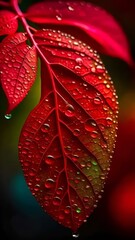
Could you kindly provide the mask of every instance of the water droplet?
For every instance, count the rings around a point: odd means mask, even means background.
[[[76,46],[78,46],[80,44],[76,41],[75,41],[72,43]]]
[[[29,173],[30,178],[31,177],[34,177],[36,174],[37,173],[33,170],[32,169]]]
[[[61,195],[63,191],[63,188],[58,188],[56,192],[57,195]]]
[[[74,132],[73,132],[75,136],[78,136],[80,134],[80,130],[79,129],[75,129]]]
[[[92,163],[94,166],[97,166],[97,162],[93,160]]]
[[[91,134],[91,136],[93,139],[97,138],[98,132],[97,131],[93,131]]]
[[[59,220],[63,220],[65,218],[64,214],[60,213],[59,216]]]
[[[88,86],[87,83],[83,83],[83,86],[86,87]]]
[[[81,209],[79,208],[77,208],[76,211],[76,213],[80,214],[81,213]]]
[[[93,120],[89,119],[85,122],[85,130],[89,131],[90,132],[94,131],[96,126],[96,124]]]
[[[6,114],[5,117],[5,119],[10,120],[12,116],[12,114]]]
[[[95,97],[94,99],[94,103],[97,105],[101,104],[101,98],[99,97]]]
[[[74,238],[78,238],[79,236],[79,234],[77,233],[73,233],[72,236]]]
[[[87,167],[91,168],[89,167],[91,167],[91,162],[87,162]]]
[[[113,121],[112,118],[108,117],[106,118],[107,122],[108,125],[112,125]]]
[[[64,211],[66,213],[64,214],[69,214],[71,211],[70,206],[67,206]]]
[[[106,88],[109,89],[110,87],[109,83],[108,85],[107,83]]]
[[[53,200],[53,205],[58,206],[60,205],[61,201],[62,200],[58,197],[55,197]]]
[[[40,185],[38,184],[36,184],[34,188],[34,189],[36,192],[39,191]]]
[[[74,8],[72,6],[68,6],[69,11],[74,11]]]
[[[28,153],[26,149],[24,149],[23,151],[22,149],[22,154],[27,155]]]
[[[50,155],[48,155],[45,159],[45,163],[49,165],[52,165],[53,164],[55,159],[54,160],[54,156]]]
[[[97,197],[100,199],[103,197],[100,195]]]
[[[63,20],[62,19],[62,17],[60,15],[56,15],[56,19],[59,21]]]
[[[46,123],[41,127],[41,131],[44,133],[49,131],[50,127],[50,125]]]
[[[69,103],[66,107],[65,115],[69,117],[73,117],[75,115],[75,111],[74,107],[70,104]]]
[[[48,189],[53,188],[54,187],[54,183],[55,183],[53,179],[47,179],[45,183],[45,187]]]
[[[83,198],[84,202],[88,202],[89,201],[89,197],[85,197]]]
[[[91,72],[95,73],[96,71],[95,67],[92,67],[91,70]]]
[[[75,68],[75,70],[80,70],[82,68],[78,65],[76,65]]]
[[[80,66],[82,63],[82,59],[80,58],[76,58],[76,64],[77,62]]]
[[[76,162],[78,160],[79,156],[74,154],[72,157],[72,160]]]
[[[96,67],[98,73],[104,73],[105,70],[104,70],[103,66],[99,65]]]

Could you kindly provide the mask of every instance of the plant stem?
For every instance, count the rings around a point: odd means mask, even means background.
[[[10,2],[13,9],[16,13],[20,19],[24,28],[27,33],[29,37],[29,39],[33,45],[34,45],[37,50],[38,53],[43,60],[49,65],[50,65],[48,61],[38,46],[35,40],[34,39],[33,35],[30,30],[31,28],[31,26],[29,26],[23,14],[18,5],[18,1],[16,0],[11,0]]]

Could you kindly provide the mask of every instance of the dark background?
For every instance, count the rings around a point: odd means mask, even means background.
[[[102,58],[114,82],[119,99],[120,106],[119,121],[119,129],[115,153],[113,158],[111,170],[105,188],[104,194],[97,207],[86,223],[79,229],[80,239],[88,239],[92,240],[99,239],[111,239],[118,240],[125,239],[130,240],[135,239],[135,150],[135,84],[134,86],[135,76],[127,64],[121,60],[102,55]],[[19,135],[26,118],[31,110],[38,102],[40,95],[40,81],[38,76],[37,80],[29,94],[16,110],[14,110],[12,117],[8,122],[4,117],[7,101],[1,88],[0,91],[0,222],[0,232],[2,240],[8,239],[29,240],[40,240],[72,239],[72,235],[71,231],[61,226],[45,213],[43,211],[29,191],[24,179],[20,164],[18,160],[18,152],[17,148]],[[134,0],[94,0],[88,2],[93,2],[109,11],[116,19],[122,27],[129,41],[132,56],[135,60],[135,5]],[[29,1],[23,0],[21,5],[23,10],[27,6],[36,1]]]

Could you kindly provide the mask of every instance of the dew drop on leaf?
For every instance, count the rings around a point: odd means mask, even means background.
[[[90,131],[88,132],[93,132],[95,130],[96,124],[93,120],[89,119],[85,122],[85,130]]]
[[[55,206],[59,206],[61,202],[61,199],[59,197],[55,197],[53,200],[53,205]]]
[[[5,119],[10,120],[12,118],[12,114],[6,114],[5,117]]]
[[[77,62],[80,66],[82,63],[82,59],[80,58],[76,58],[76,64]]]
[[[95,97],[94,99],[94,103],[98,105],[101,104],[101,98],[99,97]]]
[[[83,200],[84,202],[88,202],[89,201],[89,197],[84,197]]]
[[[67,117],[73,117],[75,115],[75,111],[74,107],[70,104],[69,103],[66,107],[65,114]]]
[[[57,195],[61,195],[63,191],[63,188],[58,188],[58,190],[56,192]]]
[[[79,156],[75,154],[72,156],[72,160],[75,162],[78,160]]]
[[[81,70],[81,67],[78,65],[76,65],[75,68],[75,70]]]
[[[98,132],[97,131],[93,131],[91,134],[91,136],[93,139],[97,138]]]
[[[67,206],[64,211],[66,213],[64,214],[69,214],[71,212],[70,207],[71,206]]]
[[[74,11],[74,8],[72,6],[68,6],[68,10],[70,11]]]
[[[77,208],[76,210],[76,214],[77,212],[78,214],[81,213],[81,209],[79,208]]]
[[[50,155],[48,155],[45,159],[45,163],[49,165],[53,165],[54,163],[54,156]]]
[[[94,166],[97,166],[97,162],[93,160],[92,163]]]
[[[62,17],[60,15],[56,15],[56,19],[59,21],[63,20],[62,19]]]
[[[104,73],[105,72],[104,68],[100,65],[99,64],[96,68],[98,73]]]
[[[44,133],[49,131],[50,127],[50,125],[49,124],[45,124],[41,127],[41,131],[44,132]]]
[[[74,135],[77,136],[80,134],[80,130],[79,129],[75,129],[74,131]]]
[[[113,121],[112,122],[112,118],[109,117],[105,120],[107,120],[107,124],[110,125],[112,125]]]
[[[54,187],[54,183],[55,183],[53,179],[47,179],[45,183],[45,187],[49,189]]]

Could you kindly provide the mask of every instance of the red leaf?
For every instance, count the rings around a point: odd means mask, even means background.
[[[5,38],[0,45],[0,63],[1,81],[3,89],[7,97],[9,105],[8,108],[8,113],[14,109],[24,98],[30,89],[36,77],[37,60],[35,47],[31,47],[26,44],[27,39],[24,33],[16,33]]]
[[[12,34],[16,32],[18,27],[18,22],[16,18],[16,15],[14,13],[7,10],[1,10],[0,13],[0,36],[3,35]]]
[[[104,185],[109,169],[111,156],[114,146],[117,123],[117,106],[115,90],[111,81],[97,53],[88,46],[69,35],[53,30],[42,30],[37,32],[34,36],[40,50],[42,57],[41,71],[42,73],[42,86],[44,85],[42,93],[42,100],[39,104],[30,114],[22,130],[19,143],[19,156],[26,179],[31,191],[43,208],[56,220],[63,225],[76,231],[91,213],[96,206]]]
[[[130,52],[128,42],[125,35],[123,31],[116,20],[107,12],[101,8],[89,3],[81,2],[76,2],[54,1],[52,2],[48,1],[44,1],[35,4],[31,6],[28,10],[28,19],[37,23],[43,23],[63,26],[64,25],[71,26],[75,26],[85,31],[86,33],[100,44],[104,50],[104,52],[112,56],[120,58],[128,63],[132,65],[133,61]]]

